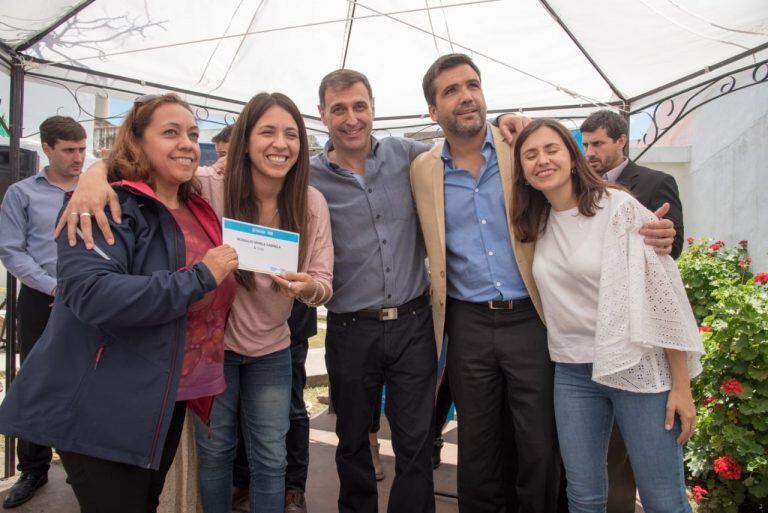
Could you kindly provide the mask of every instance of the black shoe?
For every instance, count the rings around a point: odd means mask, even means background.
[[[3,508],[8,509],[22,505],[31,499],[35,494],[37,490],[48,482],[48,478],[47,473],[38,475],[29,473],[22,473],[18,480],[10,489],[3,502]]]
[[[441,464],[441,450],[444,444],[444,440],[441,436],[434,438],[434,443],[432,457],[432,463],[433,469],[437,469]]]

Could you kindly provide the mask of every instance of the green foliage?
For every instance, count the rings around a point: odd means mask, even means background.
[[[703,240],[689,246],[679,260],[679,266],[698,321],[702,324],[702,335],[707,354],[702,359],[704,373],[692,382],[694,397],[698,402],[698,429],[685,447],[687,468],[692,482],[706,489],[708,494],[698,503],[700,512],[742,512],[763,511],[760,505],[768,503],[768,367],[768,286],[756,283],[750,270],[746,244],[729,248]],[[736,479],[725,477],[715,472],[714,461],[723,456],[731,457],[740,466],[740,476]]]
[[[728,248],[720,241],[705,238],[695,241],[689,237],[689,245],[678,260],[678,265],[696,320],[700,323],[709,314],[711,306],[714,302],[713,293],[722,287],[738,283],[743,283],[753,275],[749,270],[749,257],[746,244]]]

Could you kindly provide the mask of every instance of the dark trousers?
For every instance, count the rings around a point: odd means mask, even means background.
[[[22,284],[20,290],[18,300],[18,330],[20,346],[20,357],[22,364],[42,334],[47,324],[51,311],[51,305],[54,298],[48,295]],[[52,455],[52,448],[39,445],[19,439],[17,442],[18,470],[23,473],[28,473],[37,475],[46,474],[50,466]]]
[[[305,365],[308,351],[308,339],[297,342],[293,342],[290,348],[292,363],[292,374],[290,420],[290,425],[286,440],[287,459],[285,492],[305,492],[309,460],[309,418],[303,396],[306,379]]]
[[[290,426],[286,438],[287,462],[285,488],[286,492],[305,492],[309,460],[309,419],[304,400],[303,393],[306,382],[306,373],[305,366],[308,350],[308,340],[298,341],[292,340],[290,348],[292,367],[291,401],[290,410]],[[233,485],[242,488],[249,488],[250,475],[240,423],[238,423],[238,442],[235,461],[233,467]]]
[[[447,373],[444,373],[442,380],[438,389],[435,404],[434,438],[441,437],[443,428],[447,420],[448,413],[453,402],[453,398],[451,394],[450,383]]]
[[[176,403],[164,446],[159,469],[154,470],[65,451],[58,451],[67,474],[67,481],[72,487],[81,508],[81,513],[155,513],[157,508],[167,473],[174,458],[180,438],[185,417],[186,403],[182,401]]]
[[[382,401],[383,387],[377,392],[377,401],[374,409],[373,416],[373,420],[370,428],[368,433],[378,433],[380,429],[381,414],[382,406]]]
[[[558,511],[561,474],[561,463],[558,450],[553,405],[553,365],[549,358],[545,328],[532,305],[515,310],[490,310],[485,306],[449,299],[446,315],[446,329],[448,336],[447,368],[451,389],[458,412],[458,482],[459,508],[462,513],[546,513]],[[516,454],[517,465],[505,465],[504,454]],[[518,504],[515,509],[507,509],[510,498]],[[505,448],[505,440],[515,447]]]
[[[435,508],[431,460],[434,401],[436,378],[436,352],[430,306],[426,305],[403,314],[398,319],[386,321],[360,319],[354,314],[329,314],[326,344],[326,364],[330,382],[332,403],[337,416],[336,430],[339,440],[336,455],[336,463],[340,482],[339,513],[374,513],[378,510],[377,488],[368,437],[382,384],[386,384],[387,394],[385,412],[390,425],[396,462],[394,478],[387,507],[390,513],[433,513]]]
[[[608,492],[607,513],[634,513],[635,509],[636,485],[634,476],[625,444],[616,423],[614,423],[609,444],[607,460],[607,467],[609,488]]]

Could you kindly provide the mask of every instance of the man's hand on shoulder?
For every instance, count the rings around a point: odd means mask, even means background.
[[[666,215],[670,207],[669,203],[664,203],[655,213],[658,220],[647,223],[641,228],[639,233],[645,237],[644,241],[647,245],[652,246],[655,252],[660,255],[669,255],[672,250],[672,246],[676,232],[673,222],[668,219],[662,219]]]
[[[510,146],[514,144],[515,139],[520,132],[531,122],[531,119],[525,116],[509,113],[499,115],[494,122],[499,128],[503,138]]]

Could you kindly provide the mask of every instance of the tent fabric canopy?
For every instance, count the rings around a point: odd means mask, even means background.
[[[378,128],[430,123],[420,83],[425,70],[440,55],[454,51],[472,55],[481,71],[489,111],[529,110],[563,116],[574,115],[578,107],[623,106],[633,109],[694,84],[768,58],[768,3],[764,0],[587,0],[426,0],[422,2],[399,0],[188,0],[27,0],[0,2],[0,55],[20,54],[24,59],[28,79],[48,79],[112,90],[129,97],[170,87],[188,93],[187,98],[196,105],[236,113],[255,92],[277,90],[290,96],[310,121],[317,116],[317,85],[327,72],[344,66],[366,73],[373,87]]]

